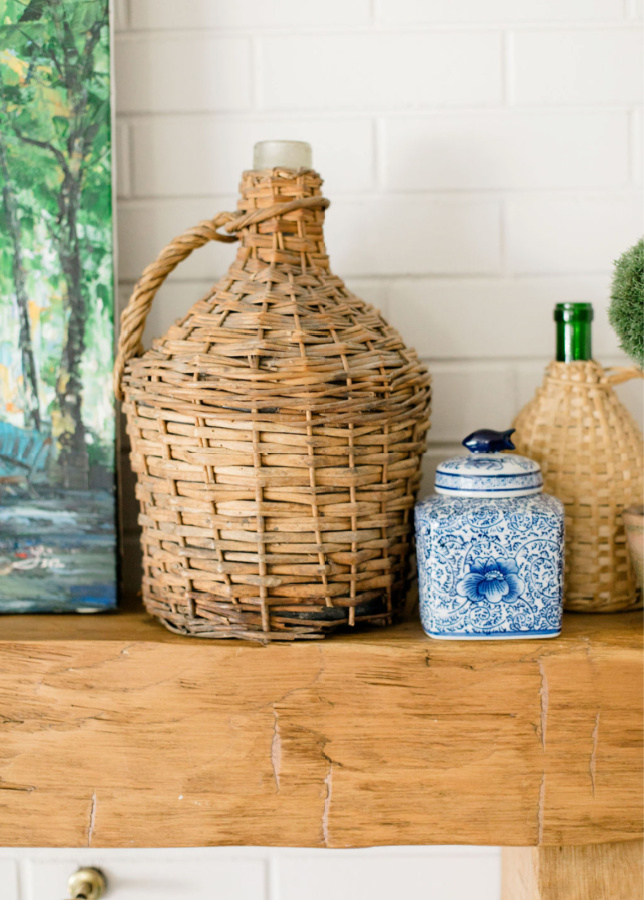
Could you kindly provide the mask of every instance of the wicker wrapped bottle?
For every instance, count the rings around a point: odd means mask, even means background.
[[[513,423],[516,430],[515,442],[518,452],[534,459],[541,465],[545,490],[563,501],[565,508],[565,609],[586,612],[608,612],[637,608],[642,602],[629,556],[621,514],[624,508],[642,501],[642,435],[631,416],[619,400],[612,386],[642,374],[638,369],[606,370],[592,359],[591,340],[592,305],[587,303],[563,303],[556,306],[557,336],[556,360],[548,366],[543,383],[532,400],[525,406]]]
[[[341,625],[390,622],[403,604],[407,583],[413,510],[429,416],[430,378],[416,356],[374,308],[354,296],[330,270],[323,237],[324,200],[319,175],[310,168],[309,146],[273,142],[256,148],[255,168],[243,174],[237,213],[222,213],[177,237],[144,272],[124,313],[115,372],[115,390],[124,400],[139,502],[144,565],[143,598],[147,609],[172,631],[212,638],[288,639],[321,637]],[[166,276],[189,252],[211,240],[240,241],[237,256],[226,275],[145,354],[140,337],[153,297]]]

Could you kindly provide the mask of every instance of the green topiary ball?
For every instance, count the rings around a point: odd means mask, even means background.
[[[644,238],[642,238],[616,261],[611,293],[611,302],[609,310],[609,319],[620,341],[620,346],[640,367],[644,367]]]

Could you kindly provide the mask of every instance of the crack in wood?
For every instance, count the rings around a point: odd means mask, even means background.
[[[95,823],[97,803],[96,791],[94,791],[91,800],[91,804],[90,811],[88,828],[87,847],[91,847],[93,834]]]
[[[322,833],[323,843],[325,848],[329,848],[329,817],[332,793],[333,775],[333,761],[328,758],[325,753],[325,757],[329,764],[328,771],[324,781],[326,788],[326,795],[324,801],[322,820]]]
[[[294,695],[303,691],[308,691],[313,689],[325,671],[325,663],[324,658],[321,654],[320,659],[320,666],[313,679],[307,684],[298,686],[290,689],[278,699],[266,704],[262,704],[262,708],[270,707],[275,712],[276,708],[282,705]],[[321,700],[323,698],[317,697]]]
[[[31,792],[37,789],[35,786],[12,783],[0,781],[0,790],[10,791],[25,792]]]

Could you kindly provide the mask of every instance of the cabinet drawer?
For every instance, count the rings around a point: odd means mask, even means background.
[[[68,897],[67,884],[70,875],[81,865],[92,865],[102,869],[108,879],[108,891],[104,900],[265,900],[265,861],[246,858],[204,861],[191,859],[166,861],[145,857],[145,851],[139,851],[140,859],[120,859],[110,855],[101,856],[100,850],[89,859],[84,854],[82,859],[71,855],[53,860],[31,860],[27,868],[28,875],[25,896],[20,900],[63,900]],[[5,900],[5,894],[1,892],[0,897]],[[10,892],[8,897],[14,900]]]

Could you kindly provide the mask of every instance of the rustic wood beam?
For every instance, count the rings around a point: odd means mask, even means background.
[[[503,879],[502,900],[644,900],[643,846],[640,840],[625,843],[597,844],[583,846],[524,848],[503,848]]]
[[[333,847],[409,844],[576,845],[635,840],[642,835],[642,638],[640,614],[566,617],[562,637],[550,641],[447,643],[428,640],[415,622],[309,644],[269,645],[174,637],[140,612],[90,617],[0,617],[0,844],[7,846],[167,846],[250,845]]]

